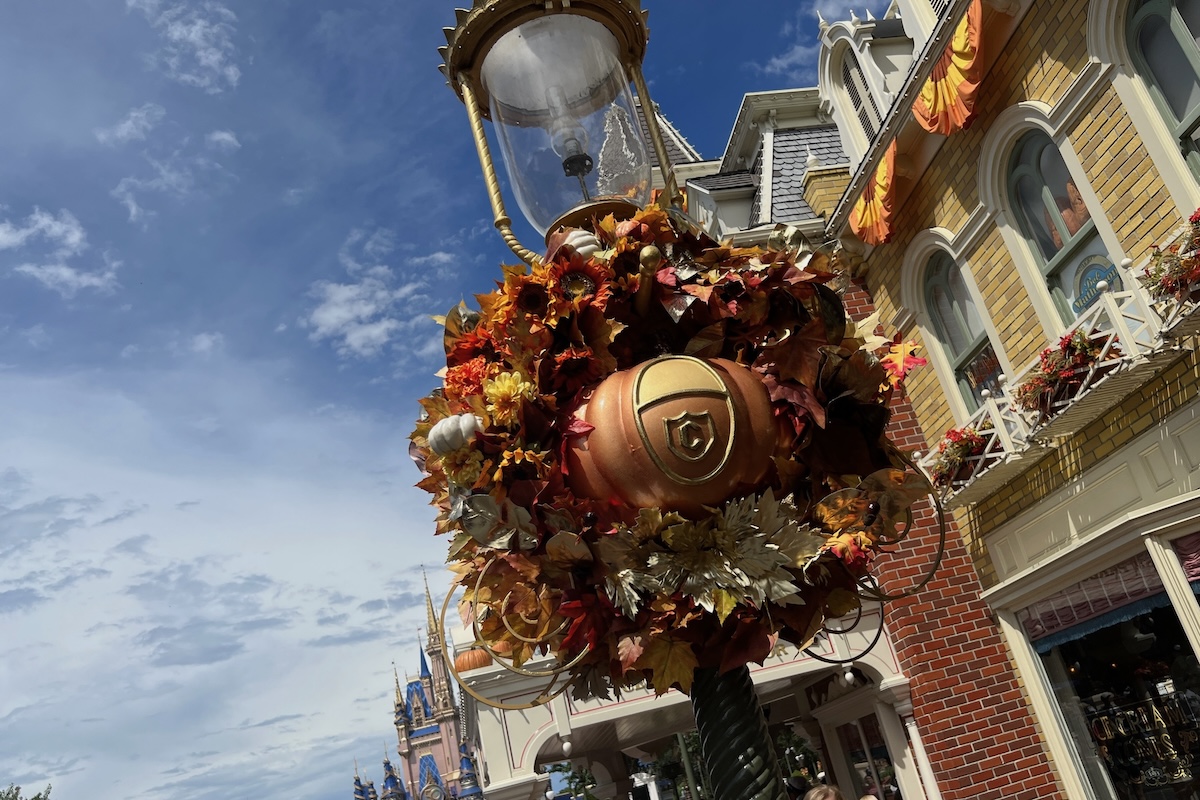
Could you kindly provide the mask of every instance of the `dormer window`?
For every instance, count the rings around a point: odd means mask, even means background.
[[[878,133],[881,122],[881,114],[868,86],[862,69],[853,51],[848,48],[843,52],[841,63],[841,74],[842,84],[868,142],[872,141]]]

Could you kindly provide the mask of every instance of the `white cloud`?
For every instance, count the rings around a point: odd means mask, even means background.
[[[302,187],[292,187],[287,189],[282,193],[281,200],[285,205],[294,206],[298,205],[306,199],[312,192],[312,186],[304,186]]]
[[[213,0],[196,3],[179,2],[165,7],[159,0],[126,0],[127,9],[142,12],[163,41],[161,49],[148,57],[148,61],[172,80],[198,88],[210,94],[217,94],[237,86],[242,72],[235,62],[237,53],[233,40],[237,16],[222,4]]]
[[[235,134],[231,131],[227,130],[216,130],[209,133],[205,138],[206,142],[210,148],[226,152],[231,152],[239,149],[241,145]]]
[[[462,258],[446,251],[435,251],[426,255],[414,257],[407,259],[408,265],[416,268],[422,274],[430,272],[440,280],[452,280],[457,277],[458,271],[455,267],[461,263]]]
[[[42,239],[53,245],[53,253],[61,259],[80,254],[87,247],[86,233],[79,221],[68,211],[64,209],[60,211],[57,217],[36,207],[23,224],[15,223],[8,220],[0,221],[0,251],[21,248],[29,242]]]
[[[190,341],[190,350],[194,353],[207,356],[222,348],[224,344],[224,337],[221,333],[209,332],[194,335]]]
[[[53,341],[53,337],[47,332],[44,323],[39,323],[20,331],[21,337],[25,339],[32,348],[36,349],[44,349]]]
[[[131,109],[125,118],[112,127],[94,130],[95,137],[103,144],[110,145],[122,144],[137,140],[145,140],[149,132],[164,118],[166,113],[164,108],[154,103],[147,103],[140,107]]]
[[[352,279],[351,283],[326,280],[314,282],[309,294],[318,301],[316,307],[299,322],[310,331],[309,338],[316,342],[330,339],[339,355],[346,357],[369,358],[377,355],[404,332],[413,328],[428,312],[420,306],[426,299],[422,293],[428,284],[418,277],[405,280],[399,279],[391,268],[379,260],[395,250],[395,233],[386,229],[368,231],[354,228],[339,251],[337,259]]]
[[[183,156],[177,151],[162,159],[145,156],[153,172],[153,177],[128,176],[122,179],[109,194],[125,206],[131,223],[144,223],[156,213],[144,207],[139,200],[139,194],[153,192],[182,197],[188,194],[195,186],[195,169],[208,169],[216,166],[203,158]]]
[[[0,621],[7,645],[23,657],[6,662],[0,708],[0,775],[35,790],[51,781],[62,794],[147,800],[167,795],[202,800],[243,796],[245,786],[268,782],[272,792],[332,797],[344,789],[354,756],[377,751],[380,737],[391,734],[391,660],[412,671],[418,664],[413,632],[425,620],[419,564],[437,565],[445,555],[420,492],[399,486],[417,478],[404,453],[408,418],[318,412],[299,401],[280,367],[230,362],[223,356],[200,362],[174,362],[168,373],[128,370],[118,387],[91,369],[70,376],[0,375],[0,417],[23,420],[20,429],[0,430],[0,550],[20,557],[0,557]],[[451,580],[434,566],[428,579],[435,592]],[[387,554],[404,541],[406,564],[398,568]]]
[[[71,298],[82,289],[95,289],[102,292],[112,292],[118,285],[116,272],[121,262],[106,260],[106,268],[101,271],[84,271],[62,263],[41,264],[25,263],[14,268],[15,272],[32,277],[47,288],[57,292],[65,298]]]
[[[83,253],[88,248],[86,232],[78,219],[64,208],[56,216],[37,207],[23,222],[0,221],[0,251],[37,251],[40,243],[42,252],[34,256],[37,261],[25,261],[14,267],[14,271],[33,278],[48,288],[69,299],[82,289],[95,289],[105,293],[117,288],[116,273],[121,263],[104,255],[105,267],[99,271],[88,271],[72,266],[67,262]]]

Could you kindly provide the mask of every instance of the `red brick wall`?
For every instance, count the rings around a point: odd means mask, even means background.
[[[983,589],[954,520],[947,514],[945,550],[935,576],[915,597],[889,602],[886,611],[887,626],[903,672],[910,678],[913,712],[944,800],[1044,800],[1062,795],[1023,690],[1011,664],[1001,635],[980,595]],[[885,593],[901,593],[921,581],[936,558],[938,539],[933,511],[926,506],[919,510],[912,533],[893,553],[879,558],[877,573]],[[924,447],[926,441],[908,399],[896,394],[888,436],[907,452]],[[861,319],[874,311],[871,297],[861,282],[852,282],[843,297],[851,318]]]

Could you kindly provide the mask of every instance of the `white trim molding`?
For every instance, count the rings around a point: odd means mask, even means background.
[[[963,257],[964,249],[957,240],[962,233],[977,234],[968,224],[957,238],[947,229],[938,227],[924,230],[916,234],[905,251],[901,272],[901,300],[903,307],[912,313],[956,422],[964,422],[972,413],[960,391],[950,362],[933,326],[930,312],[925,303],[925,279],[929,261],[937,251],[946,252],[956,265],[980,315],[988,338],[996,353],[1005,374],[1013,374],[1012,366],[1003,347],[997,345],[1001,340],[967,260]]]
[[[1168,127],[1151,96],[1145,80],[1134,67],[1126,44],[1125,23],[1128,16],[1129,0],[1093,0],[1088,4],[1087,30],[1087,50],[1093,60],[1111,69],[1111,83],[1175,204],[1185,210],[1184,217],[1200,205],[1200,186],[1194,178]]]

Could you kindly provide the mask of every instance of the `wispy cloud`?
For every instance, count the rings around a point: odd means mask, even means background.
[[[351,278],[351,282],[318,281],[311,286],[310,295],[318,301],[316,307],[299,322],[310,330],[312,341],[331,341],[339,355],[346,357],[369,358],[377,355],[404,331],[410,328],[418,310],[414,307],[411,313],[405,313],[407,304],[416,304],[426,284],[422,279],[401,280],[382,260],[395,250],[395,234],[385,228],[369,232],[358,228],[352,231],[339,251],[338,260]]]
[[[131,109],[126,117],[112,127],[95,129],[94,133],[98,141],[107,145],[116,145],[136,141],[145,140],[149,132],[161,122],[166,113],[163,107],[154,103],[147,103],[137,108]]]
[[[187,197],[195,190],[198,176],[230,175],[220,164],[204,156],[185,153],[182,147],[160,158],[146,154],[145,159],[152,171],[151,177],[129,176],[122,179],[109,195],[126,207],[130,223],[145,223],[157,213],[143,204],[143,195],[153,193],[179,198]],[[185,140],[183,147],[188,146]]]
[[[209,147],[222,152],[230,152],[238,150],[241,146],[240,142],[234,133],[228,130],[216,130],[206,134],[205,141]]]
[[[15,271],[33,278],[47,288],[57,292],[65,298],[70,298],[83,289],[94,289],[101,292],[111,292],[117,288],[117,271],[123,263],[103,254],[103,260],[106,266],[100,271],[86,271],[78,269],[61,262],[45,264],[22,264],[16,267]]]
[[[68,210],[62,209],[57,216],[36,207],[23,223],[14,223],[9,220],[0,221],[0,251],[8,249],[17,249],[39,239],[44,240],[53,246],[53,253],[63,258],[79,254],[87,247],[86,233],[78,220]]]
[[[82,254],[88,247],[86,231],[78,219],[64,208],[56,215],[36,207],[24,221],[0,220],[0,252],[8,250],[23,253],[41,251],[40,255],[33,255],[36,260],[24,261],[13,268],[15,272],[29,276],[65,297],[72,297],[80,290],[88,288],[111,292],[117,285],[116,273],[121,263],[104,256],[105,268],[98,271],[84,271],[67,263]]]
[[[189,344],[189,348],[193,353],[204,356],[209,356],[218,351],[224,346],[224,335],[218,332],[204,332],[193,336],[190,340]]]
[[[202,90],[210,94],[217,94],[236,87],[242,73],[236,62],[236,47],[233,40],[237,16],[222,4],[211,0],[199,3],[164,4],[158,0],[126,0],[127,9],[142,12],[163,41],[162,47],[147,58],[149,63],[160,70],[170,79]]]

